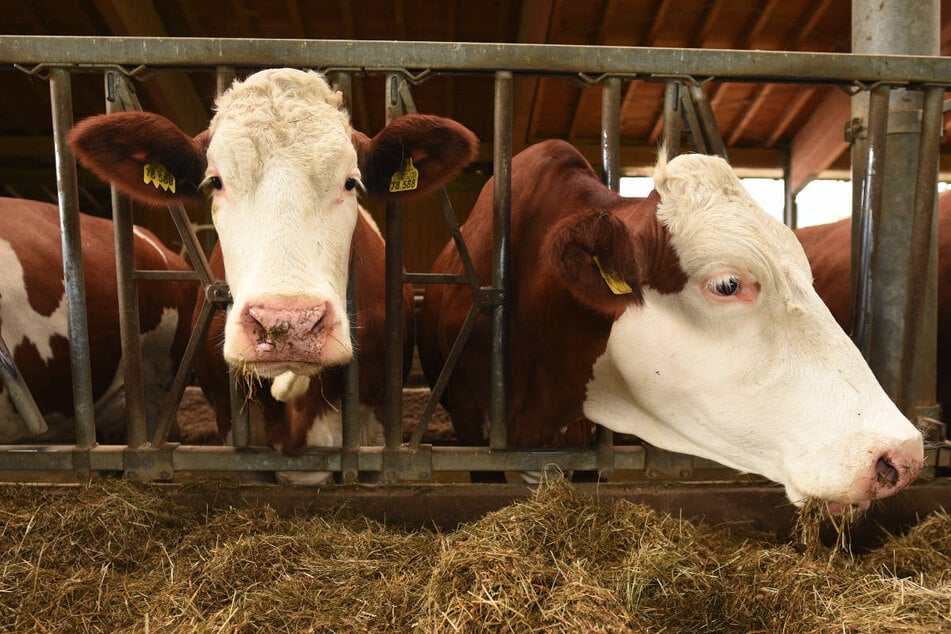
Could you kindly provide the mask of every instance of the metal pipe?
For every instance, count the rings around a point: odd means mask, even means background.
[[[699,84],[691,83],[688,89],[691,100],[694,105],[701,129],[705,140],[705,144],[709,153],[721,156],[725,159],[729,159],[726,148],[721,135],[710,103],[703,89]]]
[[[490,446],[495,449],[507,448],[508,443],[508,406],[507,389],[509,361],[508,320],[510,298],[508,294],[508,277],[510,242],[511,180],[513,109],[513,74],[509,71],[498,71],[495,76],[494,135],[494,192],[492,285],[501,293],[502,301],[492,309],[492,340],[490,364],[490,389],[489,434]]]
[[[679,105],[682,113],[681,119],[685,126],[684,126],[693,151],[702,154],[709,154],[704,130],[692,99],[691,93],[684,87],[680,91]]]
[[[603,80],[601,107],[601,149],[603,182],[610,189],[615,192],[619,190],[620,174],[619,170],[620,162],[620,133],[621,79],[616,77],[610,77]]]
[[[47,431],[48,427],[26,383],[15,364],[14,359],[4,340],[0,336],[0,379],[16,409],[31,436],[36,436]]]
[[[671,159],[679,153],[682,122],[681,123],[680,100],[679,96],[681,84],[680,80],[667,80],[665,87],[663,113],[663,144],[666,150],[667,158]]]
[[[125,409],[127,420],[127,442],[129,446],[138,448],[148,442],[148,425],[140,339],[139,307],[135,278],[135,263],[132,208],[131,201],[114,186],[110,186],[114,230],[120,341],[122,350],[122,367],[124,387]],[[124,85],[125,77],[114,71],[105,73],[106,113],[123,112],[126,105],[119,95],[130,92]]]
[[[869,55],[788,51],[753,51],[646,47],[454,42],[417,42],[278,39],[63,36],[0,35],[0,63],[71,65],[111,65],[161,67],[216,67],[223,62],[240,67],[271,66],[312,67],[317,59],[324,68],[362,69],[368,71],[392,71],[396,59],[401,68],[491,73],[503,68],[509,72],[575,75],[579,74],[652,77],[676,76],[711,77],[732,81],[777,81],[824,84],[891,82],[946,83],[951,75],[951,58],[936,56]],[[937,28],[941,20],[931,22]]]
[[[385,210],[385,267],[386,275],[385,286],[386,348],[385,352],[384,421],[386,448],[397,449],[402,443],[403,334],[404,323],[403,314],[403,235],[404,229],[402,204],[388,200]],[[386,79],[386,123],[390,122],[403,113],[400,85],[402,78],[396,74],[389,74]]]
[[[928,287],[934,280],[929,280],[937,227],[937,217],[935,206],[940,142],[943,131],[943,109],[944,88],[931,86],[925,89],[921,134],[916,175],[910,250],[908,257],[908,298],[905,304],[904,326],[901,344],[901,375],[899,383],[899,403],[903,411],[911,412],[918,403],[934,404],[935,399],[936,351],[929,341],[920,341],[928,333],[929,325],[936,322],[936,306],[929,299]]]
[[[869,99],[866,170],[863,179],[863,189],[861,193],[861,203],[856,224],[858,225],[857,241],[853,243],[853,249],[858,248],[858,263],[855,301],[853,305],[854,340],[866,359],[870,357],[872,320],[872,288],[878,269],[875,251],[878,239],[882,201],[883,179],[887,122],[887,111],[890,89],[888,85],[878,85],[870,91]]]
[[[343,434],[342,442],[344,451],[341,457],[341,478],[344,483],[357,482],[359,475],[359,463],[356,451],[361,444],[361,433],[358,416],[359,400],[359,377],[357,304],[357,283],[355,261],[351,253],[348,271],[347,306],[353,355],[344,372],[343,391],[341,398],[341,411]],[[348,73],[338,72],[332,74],[331,78],[334,88],[342,93],[345,107],[349,109],[352,102],[352,76]]]
[[[915,324],[905,322],[909,302],[919,302],[929,313],[936,304],[936,285],[937,255],[936,245],[920,245],[928,255],[921,276],[926,282],[920,290],[908,287],[913,236],[915,187],[921,141],[922,91],[896,86],[889,93],[886,136],[887,152],[881,169],[874,172],[874,177],[881,179],[880,210],[873,219],[872,236],[875,240],[874,251],[870,260],[869,317],[863,332],[869,363],[886,392],[900,405],[906,401],[905,415],[916,417],[914,409],[902,395],[903,385],[923,385],[934,380],[934,367],[931,363],[906,365],[900,343],[918,337],[917,351],[932,356],[937,340],[935,319],[922,319],[916,336],[905,333],[907,328],[915,328]],[[940,0],[922,0],[912,3],[882,3],[875,0],[852,0],[852,32],[853,50],[857,53],[887,53],[917,55],[938,55],[940,50]],[[922,405],[933,406],[933,399],[929,397]],[[853,108],[861,108],[861,101],[853,101]]]
[[[798,228],[798,210],[796,200],[796,193],[792,190],[791,183],[791,152],[785,150],[783,157],[783,177],[784,199],[783,219],[785,224],[792,229]]]
[[[49,71],[54,147],[62,243],[65,288],[68,301],[67,313],[77,447],[86,448],[94,445],[96,441],[87,319],[81,233],[79,220],[77,174],[75,159],[66,142],[66,137],[73,124],[71,77],[69,71],[57,68]]]

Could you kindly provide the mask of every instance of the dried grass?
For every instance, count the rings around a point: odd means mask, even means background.
[[[0,630],[20,632],[461,632],[484,631],[515,632],[933,632],[951,629],[951,518],[943,512],[928,517],[906,535],[892,537],[869,554],[849,555],[846,540],[827,548],[817,538],[821,517],[805,521],[797,534],[783,541],[738,525],[704,526],[630,503],[596,504],[562,481],[551,482],[532,497],[447,533],[400,530],[343,512],[282,518],[270,507],[234,509],[204,513],[176,502],[176,490],[105,480],[89,486],[66,491],[7,485],[0,503]]]

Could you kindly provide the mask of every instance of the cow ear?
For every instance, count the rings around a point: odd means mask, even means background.
[[[81,164],[105,181],[112,184],[136,200],[152,205],[161,206],[175,201],[200,200],[204,198],[198,187],[203,179],[207,162],[205,153],[208,135],[205,131],[193,139],[170,121],[154,113],[142,112],[123,112],[95,116],[83,120],[70,131],[67,141]]]
[[[605,315],[616,318],[631,304],[642,304],[643,298],[640,283],[641,275],[634,241],[627,227],[616,216],[604,211],[593,211],[588,213],[572,215],[555,224],[547,235],[544,249],[549,265],[562,285],[566,287],[579,302]]]
[[[371,139],[358,132],[354,133],[353,141],[357,151],[362,180],[368,194],[372,196],[406,199],[431,193],[441,187],[476,157],[479,142],[472,132],[457,122],[437,116],[413,114],[397,118]]]

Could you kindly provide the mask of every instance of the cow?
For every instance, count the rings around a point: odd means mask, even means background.
[[[836,222],[797,229],[796,234],[803,247],[812,269],[817,292],[829,308],[836,320],[847,332],[851,332],[851,218],[845,218]],[[937,401],[944,407],[951,406],[951,331],[951,274],[951,192],[945,192],[938,196],[938,287],[937,366],[936,387]]]
[[[103,114],[78,123],[68,140],[83,164],[136,199],[155,205],[212,196],[211,211],[219,242],[210,260],[214,273],[229,283],[234,307],[213,322],[196,366],[196,378],[215,410],[220,433],[227,435],[231,425],[226,366],[247,378],[251,399],[261,405],[268,442],[290,456],[309,447],[341,446],[342,434],[338,407],[344,365],[352,358],[351,337],[345,297],[350,259],[356,271],[361,428],[365,444],[381,438],[384,338],[384,241],[370,215],[357,203],[358,190],[377,198],[408,199],[434,191],[474,158],[478,141],[469,130],[454,121],[430,115],[408,115],[395,119],[372,139],[352,129],[339,92],[333,91],[322,74],[291,69],[268,69],[237,82],[216,101],[216,112],[207,131],[192,139],[168,120],[153,113]],[[412,350],[412,290],[403,288],[405,358],[408,364]],[[318,483],[328,476],[322,473],[302,478]]]
[[[551,140],[526,148],[511,164],[511,246],[508,295],[509,320],[508,443],[513,447],[576,445],[590,443],[592,422],[669,450],[704,457],[740,471],[760,474],[781,484],[794,504],[817,497],[837,511],[890,495],[915,478],[923,466],[922,435],[891,402],[856,349],[814,291],[808,262],[793,232],[758,208],[724,159],[686,154],[668,161],[661,157],[654,169],[655,190],[644,200],[625,199],[603,185],[584,157],[567,142]],[[480,316],[442,398],[462,443],[485,444],[489,386],[488,354],[491,332],[488,316]],[[467,286],[428,286],[421,309],[418,341],[424,371],[431,381],[438,375],[472,300]],[[482,285],[491,281],[493,181],[484,188],[462,230]],[[461,273],[460,258],[449,244],[431,267],[437,273]]]
[[[58,208],[47,203],[15,198],[0,198],[0,333],[47,423],[48,430],[39,436],[30,435],[5,389],[0,394],[0,443],[39,442],[70,442],[75,440],[74,413],[67,321],[67,310]],[[122,442],[126,437],[126,422],[114,242],[113,221],[80,213],[92,385],[97,438],[99,442]],[[144,281],[138,282],[140,327],[147,415],[150,424],[157,424],[162,402],[174,377],[190,331],[190,317],[195,303],[193,285],[186,282]],[[135,226],[134,233],[135,264],[138,269],[188,271],[191,267],[150,232]]]

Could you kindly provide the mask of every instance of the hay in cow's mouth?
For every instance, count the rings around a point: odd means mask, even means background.
[[[599,505],[558,480],[527,499],[450,532],[406,531],[339,511],[282,517],[269,507],[209,510],[182,502],[179,492],[211,499],[231,484],[187,484],[185,490],[104,480],[66,491],[19,485],[4,486],[0,509],[0,631],[177,631],[266,632],[277,631],[788,631],[947,631],[951,626],[951,517],[941,512],[927,518],[905,536],[892,538],[872,552],[845,558],[819,549],[816,557],[791,541],[754,531],[742,525],[704,526],[627,502]]]

